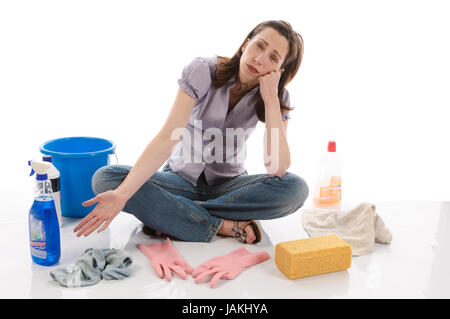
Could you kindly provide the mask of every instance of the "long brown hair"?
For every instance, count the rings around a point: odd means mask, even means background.
[[[216,66],[216,70],[212,84],[216,88],[220,88],[231,79],[237,76],[239,69],[240,61],[242,54],[242,48],[246,41],[251,39],[267,27],[271,27],[277,31],[289,41],[289,51],[281,67],[284,71],[281,75],[278,87],[278,96],[280,103],[281,112],[294,109],[284,104],[282,98],[285,87],[294,77],[298,71],[303,57],[303,40],[300,34],[293,30],[291,26],[288,22],[281,20],[270,20],[258,24],[247,36],[236,52],[231,58],[218,56],[218,61]],[[265,122],[265,112],[264,103],[260,94],[258,92],[257,101],[255,105],[257,117],[260,121]]]

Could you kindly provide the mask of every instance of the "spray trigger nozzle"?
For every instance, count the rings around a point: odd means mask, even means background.
[[[48,169],[53,165],[49,162],[41,161],[30,160],[29,162],[28,160],[28,165],[32,167],[32,172],[31,170],[30,176],[32,176],[36,171],[36,179],[39,180],[43,180],[49,178],[47,177],[47,173]]]

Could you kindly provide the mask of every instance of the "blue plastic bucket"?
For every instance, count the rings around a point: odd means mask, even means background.
[[[95,206],[83,207],[81,203],[96,196],[92,189],[91,179],[94,173],[99,168],[109,164],[109,154],[114,154],[115,148],[115,144],[111,141],[102,138],[90,137],[66,137],[47,141],[40,146],[41,153],[51,155],[53,165],[60,171],[60,182],[61,212],[63,216],[77,218],[83,217],[90,213]]]

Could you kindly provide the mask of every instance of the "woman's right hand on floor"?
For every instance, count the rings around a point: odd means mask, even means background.
[[[85,217],[81,221],[72,231],[77,232],[77,237],[90,235],[93,231],[102,226],[97,232],[99,233],[107,228],[112,221],[124,207],[127,201],[127,199],[114,190],[110,190],[99,194],[97,196],[82,203],[82,205],[86,207],[98,203],[96,207]]]

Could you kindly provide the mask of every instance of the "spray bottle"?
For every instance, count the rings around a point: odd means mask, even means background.
[[[318,166],[313,198],[314,206],[318,208],[333,209],[339,209],[341,205],[342,196],[341,198],[341,159],[339,155],[336,151],[336,141],[329,141],[327,151],[322,157]]]
[[[30,176],[36,172],[35,195],[34,201],[29,213],[29,228],[30,250],[32,259],[35,263],[46,266],[54,265],[59,262],[60,256],[60,230],[52,189],[51,183],[48,179],[47,172],[52,163],[41,161],[34,161],[32,160],[27,162],[32,168]]]
[[[62,217],[61,209],[60,188],[60,174],[57,168],[52,164],[50,168],[49,168],[47,172],[48,178],[50,180],[52,188],[53,195],[55,203],[57,214],[59,225],[61,227],[63,222]],[[42,160],[47,162],[52,163],[52,156],[50,155],[43,155]]]

